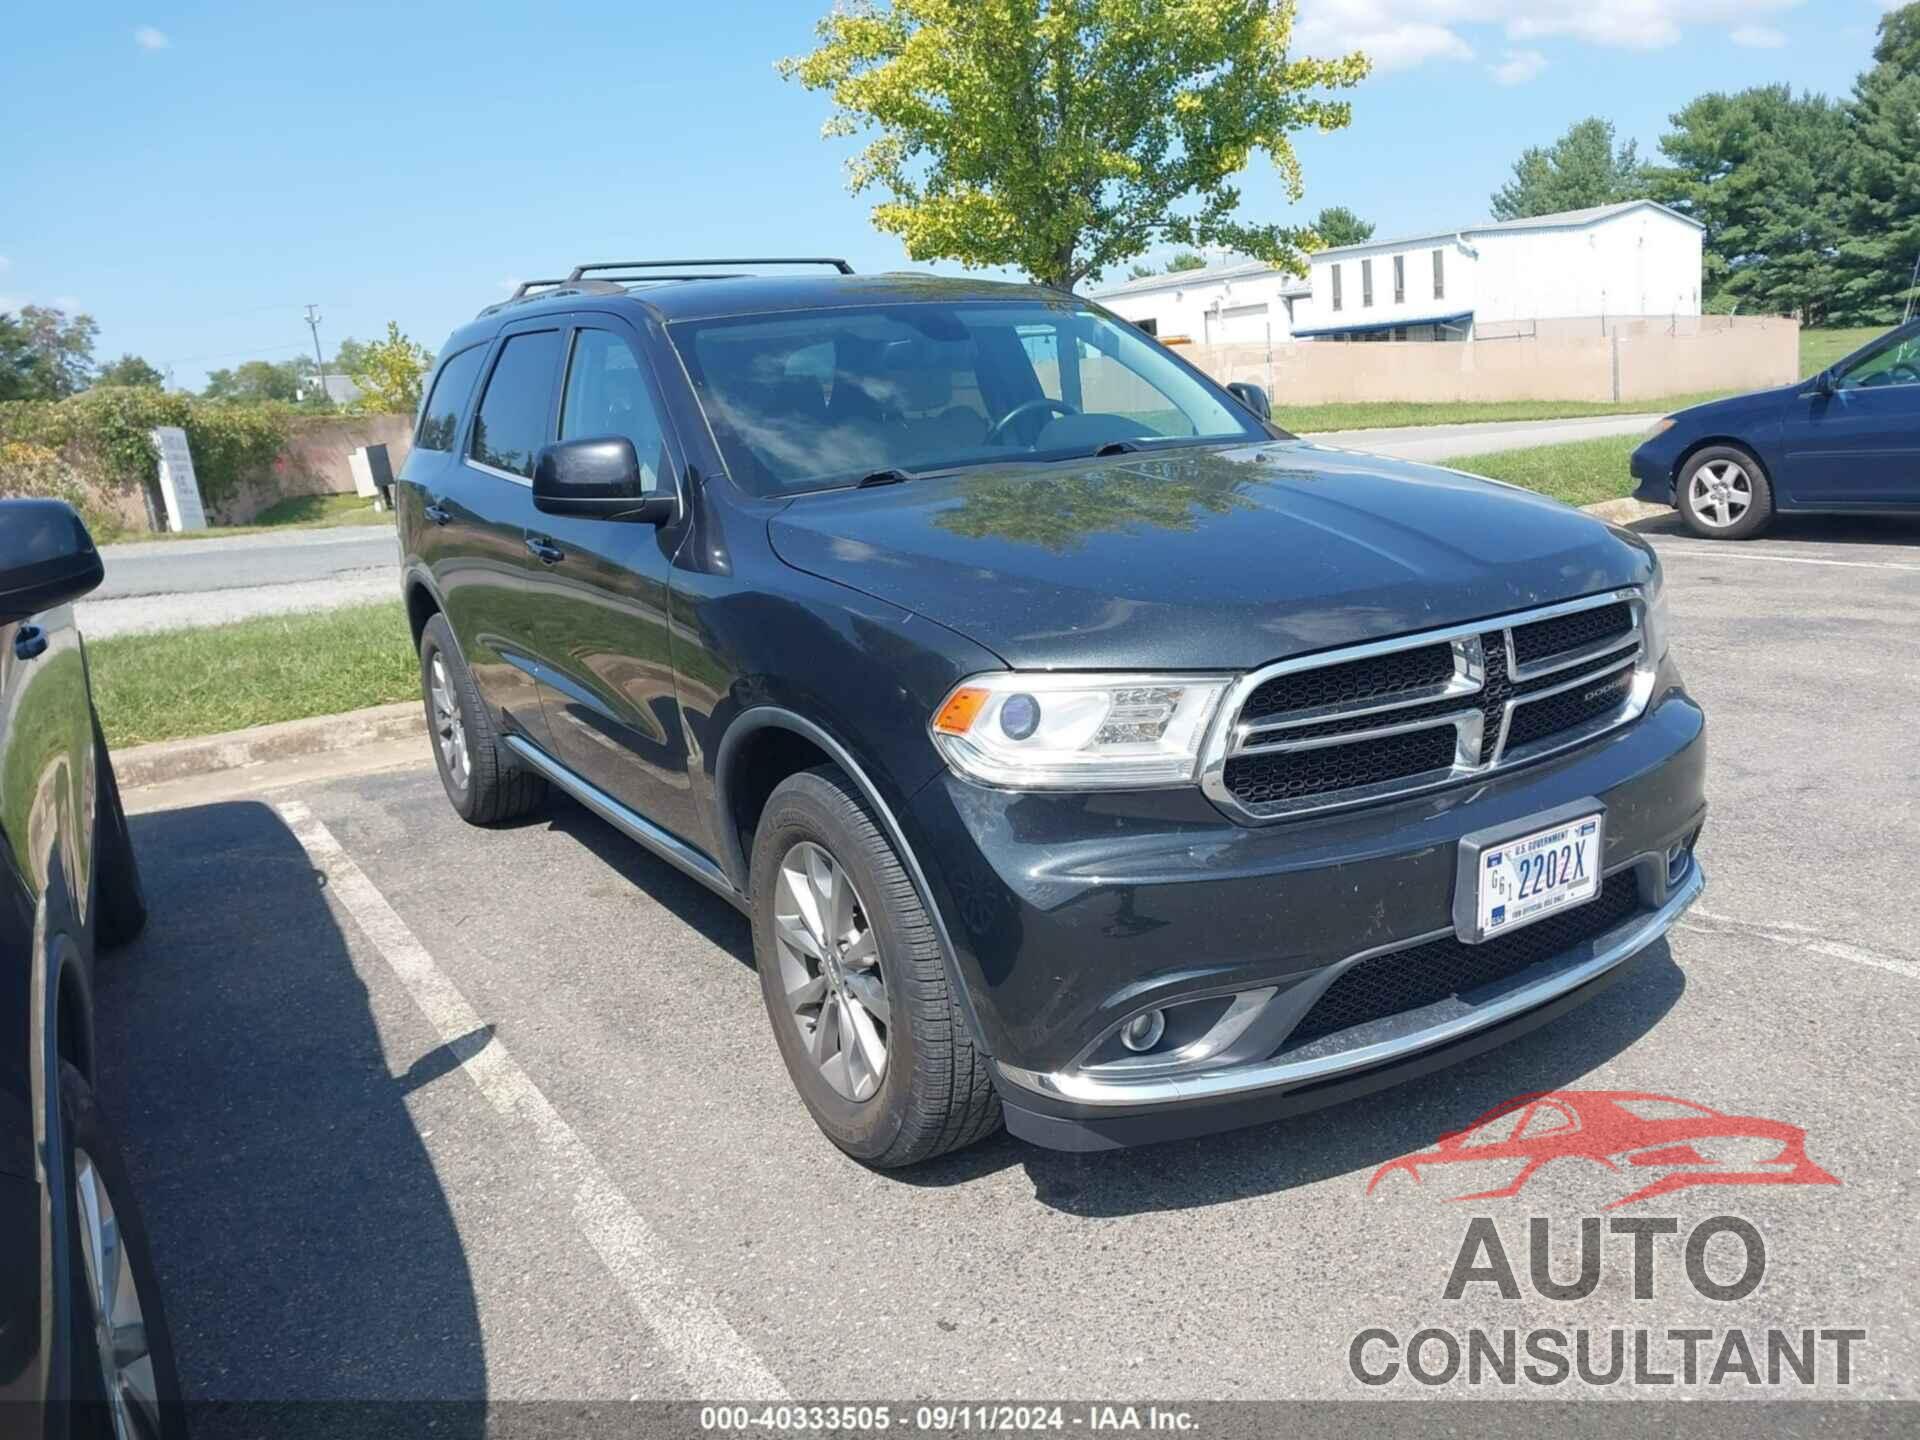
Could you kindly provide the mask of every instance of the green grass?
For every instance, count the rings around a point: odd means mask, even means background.
[[[1720,397],[1725,391],[1629,402],[1541,401],[1426,403],[1396,402],[1367,402],[1277,407],[1273,416],[1275,422],[1296,433],[1484,422],[1503,422],[1579,418],[1626,414],[1660,414]]]
[[[418,668],[402,603],[397,600],[309,614],[265,617],[219,626],[108,638],[89,642],[87,649],[102,726],[111,746],[131,745],[334,713],[415,698],[419,693]]]
[[[1889,326],[1823,329],[1802,329],[1800,337],[1801,376],[1812,376],[1886,332]]]
[[[1612,437],[1455,458],[1444,461],[1446,466],[1514,484],[1578,506],[1628,496],[1633,486],[1627,463],[1642,436]]]
[[[247,525],[213,526],[197,531],[123,534],[115,538],[124,541],[182,541],[232,537],[292,529],[328,529],[346,526],[372,526],[393,523],[392,512],[375,511],[372,501],[353,494],[326,494],[288,497],[263,510]]]

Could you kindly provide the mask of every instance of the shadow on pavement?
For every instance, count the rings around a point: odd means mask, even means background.
[[[335,1408],[305,1401],[485,1400],[485,1355],[468,1265],[449,1204],[404,1099],[490,1039],[486,1029],[431,1051],[400,1076],[391,1072],[363,985],[309,857],[270,807],[236,802],[132,817],[153,918],[140,943],[103,960],[97,1004],[105,1104],[117,1116],[154,1245],[196,1434],[355,1434],[391,1421],[367,1407]],[[485,1432],[482,1406],[445,1407],[434,1433],[452,1438]]]
[[[1544,1027],[1444,1072],[1326,1109],[1252,1128],[1139,1148],[1082,1155],[1046,1150],[1002,1134],[986,1144],[897,1175],[908,1183],[939,1186],[963,1183],[1016,1163],[1025,1166],[1038,1202],[1071,1215],[1096,1218],[1212,1206],[1348,1175],[1357,1202],[1374,1167],[1432,1143],[1442,1132],[1462,1128],[1497,1104],[1517,1094],[1566,1087],[1635,1043],[1676,1003],[1686,984],[1664,940],[1651,947],[1617,985]]]

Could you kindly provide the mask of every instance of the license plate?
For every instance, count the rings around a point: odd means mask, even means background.
[[[1599,892],[1602,824],[1601,815],[1592,814],[1487,847],[1480,854],[1478,868],[1478,930],[1481,938],[1490,938],[1591,900]]]

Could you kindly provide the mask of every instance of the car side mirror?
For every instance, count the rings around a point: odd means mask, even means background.
[[[1267,392],[1259,385],[1251,382],[1235,381],[1227,384],[1225,388],[1247,409],[1264,421],[1271,420],[1272,410]]]
[[[1823,398],[1830,398],[1835,392],[1835,386],[1832,372],[1824,370],[1814,377],[1811,388],[1811,393],[1815,396]]]
[[[70,602],[94,590],[104,578],[103,563],[87,527],[76,511],[64,501],[40,498],[0,499],[0,623],[11,623]]]
[[[536,509],[545,513],[661,525],[676,519],[679,501],[672,491],[645,491],[633,442],[622,436],[603,436],[561,442],[545,446],[537,454],[533,479],[533,496]]]

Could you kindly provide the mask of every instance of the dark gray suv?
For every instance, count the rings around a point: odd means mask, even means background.
[[[834,1143],[877,1166],[916,1162],[1007,1125],[1043,1145],[1089,1149],[1224,1128],[1343,1098],[1440,1066],[1587,1000],[1666,931],[1703,885],[1692,851],[1705,815],[1703,717],[1673,666],[1658,558],[1633,534],[1493,481],[1312,446],[1273,426],[1256,387],[1223,388],[1131,326],[1072,296],[1039,288],[906,275],[758,273],[809,261],[585,265],[489,308],[445,344],[397,491],[406,596],[448,798],[476,824],[523,815],[556,786],[747,913],[773,1033],[799,1094]]]

